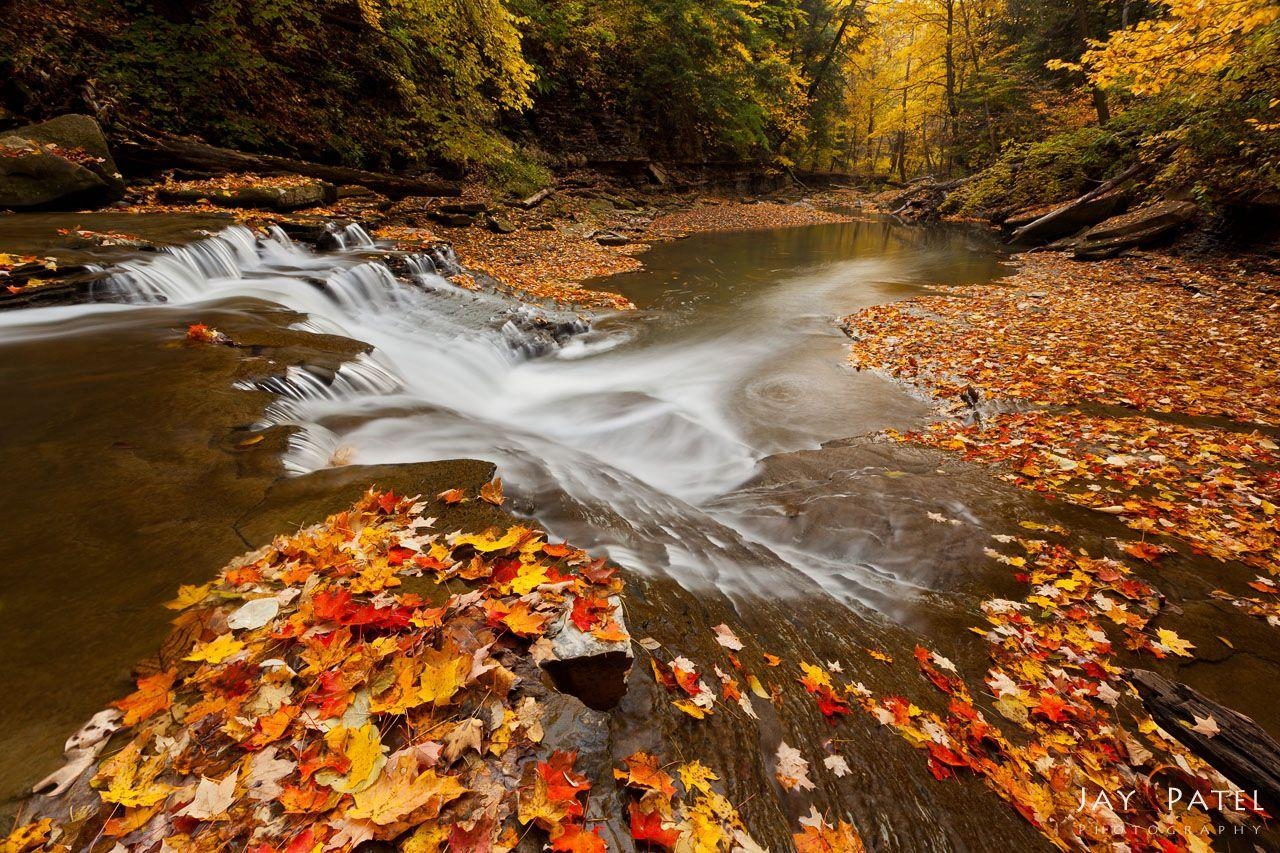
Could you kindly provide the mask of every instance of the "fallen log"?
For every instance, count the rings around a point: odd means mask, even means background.
[[[517,206],[526,209],[531,209],[539,205],[554,193],[554,187],[547,187],[533,194],[526,198],[516,202]]]
[[[128,167],[156,171],[178,167],[200,173],[215,175],[237,172],[250,172],[260,174],[297,174],[320,179],[336,185],[359,184],[395,199],[410,196],[459,196],[462,190],[456,183],[321,164],[274,155],[254,154],[211,145],[188,137],[164,136],[134,131],[115,141],[113,149],[118,159]]]
[[[1130,680],[1138,690],[1149,713],[1163,728],[1246,792],[1257,791],[1263,807],[1274,815],[1280,807],[1280,744],[1250,718],[1210,700],[1189,686],[1172,681],[1151,671],[1136,669],[1130,672]]]
[[[1071,233],[1079,228],[1095,224],[1116,213],[1121,200],[1119,196],[1115,196],[1116,205],[1093,204],[1132,179],[1154,167],[1144,160],[1132,166],[1119,175],[1105,182],[1093,190],[1016,229],[1012,235],[1012,240],[1029,239],[1049,239]],[[1082,217],[1076,213],[1087,213]]]

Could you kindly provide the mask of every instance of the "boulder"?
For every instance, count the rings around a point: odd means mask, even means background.
[[[457,212],[452,213],[439,210],[430,211],[428,215],[430,219],[448,227],[454,228],[467,227],[475,224],[477,217],[473,214]]]
[[[1108,219],[1086,232],[1074,243],[1074,257],[1081,260],[1098,260],[1113,257],[1128,249],[1151,245],[1168,238],[1194,219],[1198,211],[1197,205],[1188,201],[1160,201],[1119,216]]]
[[[597,231],[592,236],[595,241],[600,245],[605,246],[621,246],[628,245],[631,241],[626,237],[613,231]]]
[[[44,122],[15,129],[0,136],[0,206],[15,209],[72,208],[103,205],[121,197],[125,187],[100,127],[94,119],[81,115],[66,115]]]
[[[486,220],[488,228],[495,233],[502,234],[511,234],[518,230],[517,226],[512,220],[501,216],[489,215]]]

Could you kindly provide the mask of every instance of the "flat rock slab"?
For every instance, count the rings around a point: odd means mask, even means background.
[[[1045,242],[1066,236],[1101,222],[1124,210],[1130,199],[1128,190],[1120,188],[1095,197],[1074,200],[1053,208],[1037,218],[1015,228],[1014,237],[1020,241],[1035,242]]]
[[[206,201],[214,205],[231,208],[251,208],[284,212],[325,205],[337,200],[337,189],[332,185],[319,180],[305,183],[278,186],[270,184],[252,185],[241,187],[191,186],[163,187],[158,190],[158,198],[163,201],[178,203],[195,203]]]
[[[1075,258],[1083,260],[1097,260],[1115,256],[1128,249],[1151,245],[1171,235],[1194,219],[1198,212],[1198,207],[1190,201],[1161,201],[1106,220],[1088,231],[1075,242]]]

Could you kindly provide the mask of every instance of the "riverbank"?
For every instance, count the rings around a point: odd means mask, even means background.
[[[1018,271],[993,287],[960,289],[867,309],[844,319],[854,368],[884,372],[934,401],[938,417],[922,430],[884,432],[883,440],[924,448],[981,468],[1016,489],[1073,509],[1071,524],[1023,523],[1024,533],[993,539],[988,558],[1007,567],[1023,588],[1015,600],[993,599],[983,604],[992,667],[984,678],[1007,730],[1032,739],[1032,754],[1051,757],[1043,763],[1000,761],[1001,771],[962,759],[1043,831],[1068,843],[1102,844],[1119,834],[1132,840],[1153,826],[1181,848],[1198,849],[1216,819],[1246,825],[1271,803],[1189,811],[1120,807],[1102,799],[1078,815],[1068,779],[1087,776],[1105,792],[1126,784],[1157,749],[1173,750],[1173,761],[1201,785],[1229,785],[1204,759],[1221,760],[1211,741],[1233,707],[1275,732],[1280,722],[1268,700],[1257,701],[1254,686],[1273,676],[1272,633],[1280,622],[1280,562],[1280,455],[1280,380],[1270,355],[1280,341],[1280,280],[1264,258],[1182,258],[1167,254],[1142,254],[1086,265],[1049,252],[1018,257]],[[1221,701],[1215,716],[1153,721],[1135,700],[1141,669],[1152,667]],[[894,724],[910,742],[928,734],[905,717]],[[1245,789],[1268,771],[1256,767],[1230,780]],[[931,680],[947,694],[964,689],[944,672]],[[1108,745],[1118,734],[1128,748],[1117,754]]]

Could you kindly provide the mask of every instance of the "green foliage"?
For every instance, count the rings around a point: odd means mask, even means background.
[[[1095,127],[1086,128],[1054,135],[1040,142],[1007,142],[997,162],[948,197],[944,210],[948,212],[974,213],[985,210],[1024,208],[1075,197],[1095,186],[1124,165],[1123,156],[1127,147],[1122,137],[1111,131]]]
[[[525,51],[539,73],[534,121],[541,136],[572,150],[588,147],[634,156],[643,152],[676,159],[763,158],[774,156],[783,140],[802,137],[822,122],[807,91],[837,28],[811,29],[816,15],[824,25],[850,5],[816,0],[604,0],[590,3],[553,0],[514,0],[513,7],[526,22]],[[852,40],[853,31],[845,30],[840,38]]]
[[[503,160],[511,150],[497,130],[504,114],[527,107],[533,72],[522,56],[517,21],[498,0],[364,0],[321,4],[294,0],[199,0],[187,3],[128,0],[122,3],[53,1],[15,11],[10,29],[0,36],[0,56],[7,56],[11,78],[27,83],[30,93],[4,93],[9,102],[19,96],[38,107],[57,104],[54,90],[67,85],[48,71],[64,69],[71,78],[88,78],[130,118],[164,130],[199,134],[214,142],[249,149],[267,149],[357,165],[397,168],[441,160],[465,166]]]

